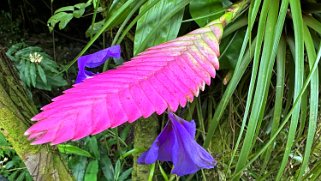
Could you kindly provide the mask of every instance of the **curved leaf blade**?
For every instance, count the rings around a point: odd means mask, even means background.
[[[182,3],[182,0],[175,0],[173,1],[160,1],[146,12],[142,17],[138,20],[136,28],[134,46],[134,55],[139,54],[138,49],[141,49],[142,44],[147,37],[150,41],[148,43],[144,48],[159,44],[172,39],[176,38],[180,27],[184,12],[184,8],[177,13],[168,21],[165,24],[161,25],[159,23],[163,16],[175,7],[176,8],[178,4]],[[144,9],[148,7],[148,5],[152,3],[152,1],[149,1],[141,7],[140,12],[144,11]],[[158,29],[156,33],[150,34],[151,30],[156,28]],[[150,36],[154,36],[156,38],[150,38]]]

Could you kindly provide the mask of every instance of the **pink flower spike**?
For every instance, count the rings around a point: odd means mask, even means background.
[[[131,123],[142,117],[146,118],[154,113],[161,114],[167,109],[173,112],[177,110],[179,106],[184,107],[189,102],[198,96],[199,92],[204,89],[205,83],[210,86],[211,78],[215,77],[219,65],[218,58],[218,51],[221,34],[217,35],[212,29],[215,25],[210,25],[171,41],[152,47],[149,49],[114,69],[96,75],[91,78],[80,81],[71,88],[65,91],[64,94],[53,99],[53,102],[43,107],[42,112],[32,118],[37,122],[25,132],[32,139],[34,144],[41,144],[45,143],[58,144],[70,140],[77,140],[89,135],[97,134],[107,129],[116,127],[127,122]],[[80,75],[77,80],[81,80],[94,73],[86,72],[85,67],[91,68],[100,65],[109,57],[120,57],[120,46],[116,46],[79,58],[79,63]]]

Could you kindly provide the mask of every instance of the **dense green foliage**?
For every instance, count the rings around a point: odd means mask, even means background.
[[[197,140],[218,160],[218,166],[211,170],[203,170],[194,175],[186,176],[179,179],[186,180],[240,180],[300,180],[307,179],[316,180],[321,178],[321,148],[320,135],[321,131],[320,116],[320,85],[319,62],[321,54],[321,4],[314,0],[305,1],[289,0],[265,0],[247,1],[248,5],[233,22],[226,27],[221,44],[220,70],[217,77],[194,101],[176,113],[188,120],[195,119],[197,126]],[[128,59],[149,47],[170,40],[187,33],[221,16],[228,7],[235,2],[226,0],[123,0],[103,1],[95,0],[79,1],[75,4],[61,5],[54,0],[50,6],[56,5],[51,17],[47,17],[49,28],[55,36],[59,33],[72,34],[73,23],[83,27],[81,38],[89,41],[78,48],[72,59],[65,60],[53,59],[40,47],[17,44],[8,50],[8,56],[13,60],[21,79],[36,97],[37,89],[49,90],[44,94],[49,97],[59,94],[55,88],[63,86],[75,79],[75,60],[92,48],[93,50],[116,44],[121,44],[124,59]],[[132,123],[74,142],[58,145],[57,149],[66,161],[76,180],[129,180],[133,167],[132,156],[143,151],[132,144],[135,134]],[[0,137],[0,165],[10,165],[0,169],[0,174],[14,181],[18,176],[29,178],[21,163],[4,139]],[[149,178],[163,180],[173,180],[178,177],[170,174],[171,164],[158,162],[150,168]],[[37,51],[44,59],[38,64],[30,62],[30,56]],[[110,69],[123,62],[113,60],[103,66],[101,70]],[[166,123],[166,116],[157,116],[162,126]],[[40,99],[37,104],[43,105],[48,102]],[[64,73],[60,72],[59,67],[63,67]],[[55,31],[55,25],[60,28]]]
[[[23,81],[26,86],[46,90],[52,90],[52,88],[62,87],[67,85],[67,83],[62,76],[57,74],[59,74],[59,68],[56,62],[52,60],[52,58],[39,47],[35,46],[29,46],[23,43],[19,43],[11,46],[8,50],[6,54],[14,63],[18,71],[20,79]]]

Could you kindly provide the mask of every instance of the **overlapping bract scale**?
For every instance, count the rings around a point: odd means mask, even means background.
[[[222,33],[221,29],[214,24],[194,31],[184,36],[151,48],[135,57],[131,60],[116,68],[97,75],[84,81],[65,91],[64,94],[53,99],[53,102],[43,107],[41,112],[32,119],[38,122],[31,127],[26,131],[26,135],[33,140],[33,144],[41,144],[45,143],[58,144],[70,140],[77,140],[89,135],[96,134],[110,128],[116,127],[126,122],[133,122],[141,117],[148,118],[152,113],[162,114],[166,109],[175,112],[179,106],[184,107],[188,101],[193,101],[194,96],[198,96],[200,90],[204,89],[205,84],[210,85],[211,79],[215,77],[216,71],[219,67],[219,63],[217,58],[219,55],[219,45],[218,43]]]

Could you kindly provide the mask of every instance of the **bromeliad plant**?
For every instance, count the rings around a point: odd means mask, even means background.
[[[235,61],[224,80],[227,86],[223,94],[213,94],[213,84],[205,96],[193,102],[186,112],[197,107],[198,121],[209,120],[208,129],[203,128],[200,134],[204,139],[203,147],[222,155],[217,155],[219,174],[229,179],[240,180],[261,179],[282,180],[283,176],[290,179],[302,180],[310,178],[315,181],[321,174],[321,161],[312,152],[320,153],[315,137],[317,133],[319,101],[319,81],[318,64],[321,54],[321,49],[317,52],[321,34],[320,11],[320,4],[313,0],[306,2],[294,0],[273,1],[266,0],[262,1],[246,1],[251,4],[246,11],[248,16],[240,19],[226,28],[224,36],[229,40],[226,47],[233,47],[237,54],[232,56],[222,48],[222,60],[227,57]],[[147,117],[154,113],[162,114],[167,108],[170,116],[179,106],[183,107],[196,96],[206,83],[209,84],[218,67],[218,44],[222,35],[222,29],[236,14],[228,13],[220,19],[184,36],[149,49],[118,68],[94,76],[66,91],[64,95],[55,98],[53,103],[43,107],[43,112],[34,117],[38,122],[26,132],[35,144],[47,143],[56,144],[69,140],[76,140],[88,135],[95,134],[105,129],[116,127],[126,122],[132,122],[141,117]],[[198,151],[203,159],[200,164],[184,150],[185,158],[190,158],[189,163],[193,169],[177,167],[180,163],[174,151],[166,154],[162,151],[168,143],[163,139],[168,136],[173,145],[187,146],[181,143],[181,133],[173,130],[184,127],[183,131],[189,130],[189,139],[193,136],[194,127],[172,116],[170,121],[148,151],[139,159],[140,163],[151,163],[156,160],[172,161],[174,165],[173,173],[182,174],[194,172],[194,168],[209,168],[215,165],[215,161],[202,151]],[[118,44],[133,25],[138,21],[137,25],[149,16],[140,15],[147,12],[142,7],[140,13],[135,19],[133,15],[143,5],[150,8],[158,2],[148,4],[143,0],[136,3],[120,27],[112,44]],[[97,32],[80,54],[82,55],[101,34],[110,27],[120,14],[133,4],[134,0],[129,0],[113,15],[105,22],[103,28]],[[183,1],[159,21],[159,25],[167,21],[188,4],[192,7],[195,2]],[[150,37],[141,32],[137,27],[134,43],[141,42],[134,50],[135,54],[148,46],[148,39],[135,41],[137,35]],[[130,20],[133,20],[124,31],[123,36],[119,34]],[[219,95],[220,102],[213,101],[213,95]],[[195,145],[191,138],[187,145]],[[157,27],[150,30],[156,35]],[[236,126],[230,131],[229,123]],[[234,140],[234,133],[238,133],[238,139]],[[224,118],[228,118],[226,122],[219,122]],[[215,114],[211,111],[216,107]],[[233,101],[236,96],[237,101]]]
[[[195,96],[199,96],[199,90],[204,90],[205,84],[210,85],[211,81],[216,75],[216,71],[219,67],[218,58],[219,54],[219,43],[223,33],[223,27],[234,19],[239,12],[246,4],[242,3],[231,7],[225,15],[203,27],[174,40],[152,47],[115,69],[99,74],[80,82],[92,74],[85,70],[85,66],[90,67],[98,66],[109,57],[119,57],[119,46],[109,48],[96,53],[79,58],[78,64],[80,68],[77,83],[73,88],[65,91],[64,95],[54,98],[52,103],[42,108],[42,112],[31,119],[39,121],[24,133],[33,140],[32,144],[42,144],[46,143],[57,144],[70,140],[78,140],[86,136],[99,133],[109,128],[114,128],[127,122],[131,123],[142,117],[147,118],[154,113],[161,114],[169,110],[169,122],[150,150],[142,155],[139,162],[149,164],[157,160],[172,161],[174,165],[173,173],[180,175],[193,173],[202,168],[213,168],[216,163],[212,156],[194,141],[196,127],[194,122],[189,123],[173,114],[179,106],[185,107],[188,102],[192,102]],[[168,149],[169,147],[173,149],[166,154],[164,149]],[[192,153],[192,148],[197,151]]]

